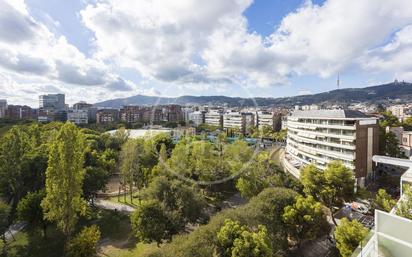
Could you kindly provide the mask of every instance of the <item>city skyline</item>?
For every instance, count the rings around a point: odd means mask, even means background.
[[[163,2],[159,1],[141,1],[127,5],[116,0],[100,1],[16,1],[0,0],[0,25],[3,29],[0,35],[0,98],[7,98],[11,103],[35,105],[37,100],[36,95],[46,93],[64,93],[69,96],[66,102],[73,103],[82,100],[93,102],[139,94],[167,96],[196,95],[221,95],[247,97],[279,97],[328,91],[336,88],[336,82],[339,72],[341,88],[362,87],[398,80],[410,81],[412,72],[407,62],[412,51],[410,40],[412,33],[412,3],[405,0],[387,2],[366,0],[358,1],[323,0],[309,1],[296,0],[288,1],[237,0],[204,2],[200,1]]]

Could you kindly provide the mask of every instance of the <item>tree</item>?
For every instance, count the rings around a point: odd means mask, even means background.
[[[35,227],[40,225],[43,230],[43,236],[46,237],[46,231],[48,223],[47,220],[44,219],[43,210],[41,206],[41,203],[45,196],[45,191],[43,190],[34,192],[30,192],[23,198],[19,202],[17,206],[17,216],[19,220],[26,221],[29,225]]]
[[[254,156],[248,163],[244,165],[243,171],[240,176],[236,182],[236,187],[239,191],[243,197],[250,198],[258,194],[265,188],[269,186],[283,186],[284,178],[284,173],[278,169],[278,168],[267,151],[262,151]]]
[[[7,255],[7,242],[5,233],[6,233],[10,224],[10,212],[11,210],[9,206],[5,203],[0,201],[0,236],[2,239],[3,243],[2,256],[6,257]]]
[[[381,133],[381,144],[380,142],[381,148],[381,153],[387,156],[399,158],[404,158],[406,157],[404,153],[399,146],[399,141],[395,134],[392,132],[380,132],[384,134],[382,135]]]
[[[165,239],[170,239],[173,232],[173,227],[172,222],[167,216],[164,211],[161,204],[157,201],[153,200],[144,201],[138,205],[138,206],[131,216],[131,221],[132,227],[137,239],[144,242],[149,243],[155,241],[158,245]]]
[[[97,244],[100,239],[101,234],[99,228],[95,225],[91,225],[93,226],[83,228],[81,232],[74,238],[70,241],[68,249],[67,257],[92,257],[97,256]]]
[[[402,199],[397,207],[396,214],[397,212],[397,215],[410,219],[412,219],[412,189],[410,185],[404,185],[403,188]]]
[[[135,139],[130,139],[123,145],[120,157],[121,164],[120,168],[122,180],[124,185],[129,185],[130,200],[133,204],[133,187],[136,186],[141,189],[145,182],[144,181],[146,178],[142,165],[142,155],[144,150],[143,147],[143,141]]]
[[[48,167],[46,173],[46,195],[41,204],[44,211],[45,218],[50,221],[56,222],[58,227],[62,230],[68,241],[69,241],[74,230],[79,216],[85,215],[87,206],[86,202],[82,197],[82,188],[84,177],[84,168],[83,170],[85,145],[83,134],[73,123],[66,123],[61,128],[51,147],[49,155]]]
[[[392,208],[396,205],[396,200],[392,199],[392,197],[384,190],[386,189],[379,189],[377,193],[373,202],[372,203],[374,208],[380,210],[387,211],[385,212],[390,212]]]
[[[24,195],[23,163],[25,163],[26,155],[32,148],[30,142],[30,137],[23,128],[19,126],[15,126],[8,131],[1,139],[0,144],[0,192],[6,200],[12,207],[16,206],[18,202]]]
[[[323,172],[313,166],[305,167],[302,171],[301,176],[301,180],[304,187],[304,191],[307,195],[311,195],[316,199],[321,201],[325,206],[329,208],[333,222],[337,225],[333,215],[333,207],[341,205],[344,201],[352,198],[354,193],[354,185],[355,181],[353,176],[353,172],[340,161],[331,161]]]
[[[174,179],[167,179],[167,177],[161,176],[156,178],[155,178],[143,192],[144,199],[149,201],[155,199],[159,201],[166,216],[168,216],[171,221],[175,231],[182,230],[188,222],[196,222],[201,217],[203,208],[205,206],[205,202],[199,192],[197,188],[188,186],[181,181]]]
[[[368,233],[368,230],[360,223],[356,220],[350,221],[344,217],[340,222],[335,231],[334,234],[336,241],[336,246],[343,257],[347,257],[351,256],[353,252],[356,248],[362,241]]]
[[[289,225],[290,229],[290,236],[296,241],[298,248],[299,248],[303,240],[312,240],[320,236],[328,233],[330,228],[325,216],[321,202],[316,202],[312,196],[305,197],[297,196],[294,204],[290,206],[285,207],[283,217],[284,222]]]
[[[223,225],[217,233],[216,252],[219,257],[267,257],[272,256],[272,250],[270,247],[269,239],[267,233],[266,227],[262,225],[258,225],[258,229],[256,232],[252,231],[245,226],[242,226],[238,221],[234,221],[230,219],[226,219]]]
[[[302,184],[304,188],[303,190],[306,195],[310,195],[314,197],[316,200],[320,201],[321,199],[321,194],[322,186],[325,185],[325,179],[323,171],[318,168],[313,164],[311,164],[303,167],[301,171],[300,178]]]

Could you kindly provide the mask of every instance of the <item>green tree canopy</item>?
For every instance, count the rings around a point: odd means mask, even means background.
[[[374,208],[380,210],[388,212],[390,212],[393,207],[395,206],[396,202],[396,200],[392,199],[392,197],[387,193],[385,189],[379,189],[377,193],[373,202],[372,203]]]
[[[92,257],[97,256],[97,245],[101,235],[99,228],[95,225],[88,227],[84,227],[79,234],[70,241],[68,249],[67,257]]]
[[[269,238],[265,226],[259,225],[257,231],[252,231],[246,226],[242,225],[237,221],[226,219],[224,223],[220,229],[217,234],[216,251],[217,255],[221,257],[268,257],[273,256],[272,250],[270,247]]]
[[[165,213],[161,204],[161,203],[155,200],[151,200],[147,201],[143,201],[131,215],[131,221],[132,227],[137,239],[144,242],[149,243],[154,241],[160,244],[164,240],[169,240],[174,232],[174,227],[172,222],[169,218]]]
[[[402,199],[397,207],[397,212],[396,210],[397,215],[410,219],[412,219],[412,189],[410,185],[404,185],[403,188]]]
[[[351,256],[353,252],[365,237],[367,235],[368,231],[363,225],[356,220],[350,221],[344,217],[340,222],[339,226],[336,227],[334,234],[336,241],[336,245],[342,257],[347,257]]]
[[[84,137],[80,130],[72,123],[66,123],[61,128],[54,142],[51,146],[49,157],[48,166],[46,173],[46,195],[41,204],[44,211],[44,215],[46,219],[56,222],[58,227],[62,230],[69,240],[74,231],[79,215],[84,215],[86,211],[87,205],[85,201],[82,197],[82,188],[84,177],[84,168],[83,170],[85,145]]]
[[[289,225],[290,231],[289,235],[297,242],[298,248],[303,240],[312,240],[322,235],[329,233],[330,227],[326,219],[322,204],[320,202],[316,202],[312,196],[305,197],[297,196],[294,204],[286,207],[283,215],[283,219],[285,223]]]

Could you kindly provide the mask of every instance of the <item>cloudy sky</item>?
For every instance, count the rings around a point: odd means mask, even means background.
[[[212,95],[277,97],[320,92],[336,88],[336,76],[340,73],[342,87],[360,87],[388,82],[395,79],[412,81],[412,0],[243,0],[71,0],[0,0],[0,98],[6,98],[10,103],[37,106],[38,94],[64,92],[70,104],[80,100],[92,102],[139,94],[169,96],[189,95]]]

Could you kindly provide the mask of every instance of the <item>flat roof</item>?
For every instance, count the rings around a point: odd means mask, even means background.
[[[294,117],[300,117],[321,118],[334,119],[332,118],[341,119],[350,119],[348,118],[356,119],[375,118],[365,114],[362,112],[355,110],[349,110],[338,109],[334,110],[297,110],[293,112],[291,116]]]

